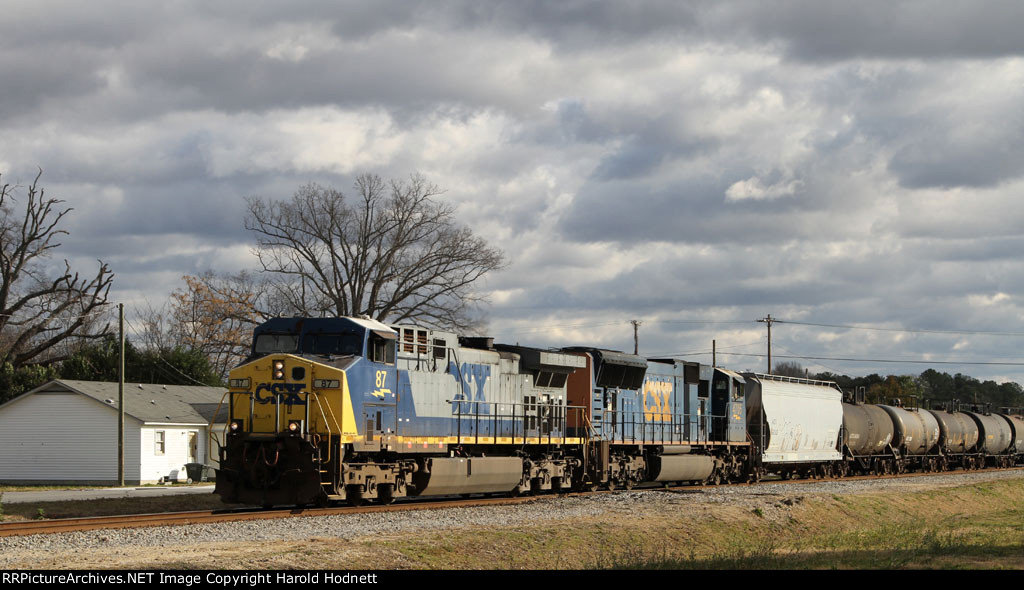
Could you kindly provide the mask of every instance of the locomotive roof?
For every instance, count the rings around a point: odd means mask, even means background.
[[[282,318],[273,318],[256,327],[255,333],[280,333],[333,332],[351,329],[354,325],[366,330],[387,334],[396,334],[395,330],[379,321],[368,318],[342,317],[315,318],[309,317]]]
[[[571,352],[585,352],[590,353],[598,357],[600,361],[615,364],[643,368],[648,367],[648,361],[642,356],[610,350],[588,347],[566,347],[561,350]]]

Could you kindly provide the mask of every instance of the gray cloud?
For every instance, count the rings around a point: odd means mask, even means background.
[[[74,207],[61,253],[87,272],[99,257],[114,265],[118,298],[157,301],[179,285],[181,274],[252,267],[243,220],[245,195],[285,197],[309,180],[348,190],[361,170],[399,177],[418,170],[443,187],[463,222],[510,254],[510,268],[488,279],[493,331],[542,345],[592,342],[631,350],[630,318],[645,319],[642,344],[649,351],[704,351],[712,338],[749,355],[762,349],[763,314],[826,323],[1021,331],[1023,279],[1019,258],[1024,210],[1017,204],[1022,182],[1024,71],[1021,64],[1023,9],[1018,3],[688,2],[451,2],[190,3],[149,6],[13,3],[0,26],[0,171],[5,179],[31,180],[40,165],[48,191]],[[855,331],[789,326],[779,331],[779,347],[848,358],[1005,355],[1006,339]],[[761,368],[759,358],[734,356],[738,368]],[[671,323],[679,319],[750,322],[710,324]],[[578,326],[536,332],[538,324]],[[861,365],[836,363],[841,371],[859,372]]]

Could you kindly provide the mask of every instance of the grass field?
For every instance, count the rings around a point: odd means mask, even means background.
[[[791,506],[745,509],[723,504],[700,514],[639,514],[635,517],[492,531],[481,530],[390,541],[386,544],[406,566],[432,568],[727,569],[880,568],[1024,568],[1024,480],[1012,480],[925,492],[809,496]]]

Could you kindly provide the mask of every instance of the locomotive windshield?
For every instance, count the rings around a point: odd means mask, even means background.
[[[298,345],[298,336],[293,334],[261,334],[256,337],[254,348],[254,352],[258,354],[278,353],[283,352],[292,353],[297,351]]]
[[[302,353],[325,355],[358,355],[362,354],[363,335],[355,332],[344,332],[346,333],[334,334],[322,333],[305,335],[302,344]]]

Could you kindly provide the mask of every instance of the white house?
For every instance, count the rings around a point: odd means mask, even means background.
[[[102,484],[118,483],[118,383],[67,380],[53,380],[0,406],[0,483],[37,483],[68,482]],[[197,463],[216,466],[217,444],[213,444],[213,453],[208,452],[208,426],[224,396],[225,388],[126,383],[124,387],[125,424],[124,429],[124,475],[126,484],[186,481],[185,463]],[[214,434],[221,438],[227,410],[226,399],[214,427]]]

